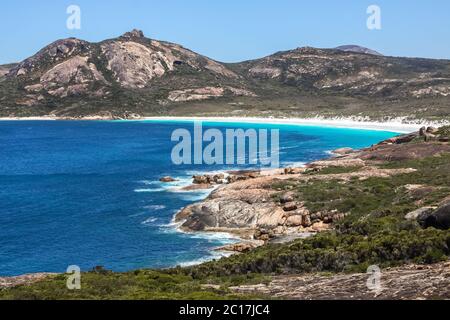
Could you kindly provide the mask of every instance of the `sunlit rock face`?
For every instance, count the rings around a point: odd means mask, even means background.
[[[102,46],[102,50],[108,62],[108,69],[112,71],[116,81],[125,87],[132,88],[144,88],[153,78],[162,76],[166,73],[166,69],[170,70],[171,66],[170,62],[166,56],[162,56],[160,52],[153,51],[145,46],[135,42],[122,42],[119,41],[106,44]]]

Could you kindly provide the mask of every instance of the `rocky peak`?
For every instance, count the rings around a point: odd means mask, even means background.
[[[282,54],[288,57],[293,57],[308,56],[325,55],[329,53],[326,49],[322,49],[308,46],[303,46],[305,47],[299,47],[293,50],[287,51]]]
[[[64,39],[58,40],[45,47],[33,56],[23,61],[10,71],[8,76],[13,77],[28,75],[31,73],[37,72],[42,68],[46,69],[46,66],[55,64],[77,55],[88,52],[90,46],[88,42],[75,38]]]
[[[145,38],[143,31],[137,29],[133,29],[132,31],[124,33],[122,36],[122,38],[129,39],[136,39]]]
[[[360,46],[354,45],[343,45],[345,46],[340,46],[336,48],[335,49],[348,52],[360,53],[369,54],[373,55],[382,56],[380,53],[371,49]]]
[[[314,53],[320,50],[317,48],[312,47],[308,46],[303,46],[305,47],[299,47],[292,51],[294,51],[300,53]]]

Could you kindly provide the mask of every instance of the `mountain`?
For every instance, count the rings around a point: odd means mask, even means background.
[[[385,97],[389,96],[397,98],[403,97],[446,96],[450,94],[450,61],[422,59],[397,58],[332,49],[321,49],[304,47],[293,50],[282,52],[260,59],[240,64],[238,73],[243,74],[247,79],[256,80],[262,82],[269,80],[274,80],[284,85],[294,87],[300,90],[312,92],[319,94],[333,93],[337,94],[369,97],[374,96]]]
[[[376,55],[381,56],[382,54],[378,52],[371,49],[355,45],[343,45],[345,46],[340,46],[335,48],[335,49],[344,51],[349,52],[360,53]]]
[[[320,49],[307,47],[281,52],[259,59],[237,63],[221,63],[173,43],[146,38],[141,30],[133,30],[117,38],[94,43],[72,38],[59,40],[47,46],[31,57],[17,64],[0,66],[0,116],[37,116],[48,115],[64,117],[130,118],[155,115],[202,115],[339,116],[350,116],[359,115],[375,117],[398,116],[440,118],[449,116],[450,72],[450,60],[439,60],[387,57],[375,54],[367,49],[355,46],[346,46],[335,49]]]

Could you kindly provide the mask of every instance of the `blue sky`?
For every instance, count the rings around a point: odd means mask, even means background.
[[[142,29],[147,37],[179,43],[186,47],[220,61],[231,62],[257,58],[282,50],[292,49],[300,46],[333,47],[345,44],[356,44],[369,47],[388,55],[439,58],[450,58],[450,1],[446,0],[308,0],[146,0],[1,0],[0,5],[0,64],[22,60],[56,39],[74,37],[94,41],[115,37],[134,28]],[[73,4],[79,5],[82,11],[82,30],[70,30],[66,29],[67,7]],[[366,27],[367,7],[375,3],[381,8],[382,30],[370,30]]]

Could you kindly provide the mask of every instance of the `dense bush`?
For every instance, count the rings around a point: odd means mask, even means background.
[[[371,236],[338,234],[334,232],[324,233],[307,240],[301,240],[289,245],[271,245],[260,248],[246,255],[236,256],[189,269],[191,274],[195,278],[202,278],[206,276],[221,276],[245,273],[294,273],[328,271],[339,272],[365,272],[368,266],[375,264],[381,266],[394,266],[409,262],[424,263],[433,263],[444,260],[449,255],[450,233],[432,229],[426,230],[403,231],[399,232],[387,231]]]

